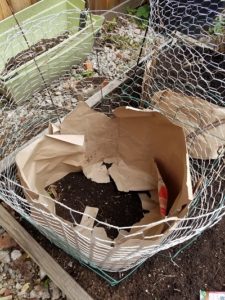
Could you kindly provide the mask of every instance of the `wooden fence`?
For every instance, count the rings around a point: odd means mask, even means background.
[[[11,10],[8,4],[9,3],[14,12],[17,12],[25,8],[38,1],[40,0],[0,0],[0,20],[2,20],[7,17],[11,15]],[[139,5],[140,3],[145,1],[137,0],[87,0],[89,1],[90,9],[93,10],[109,10],[116,6],[121,4],[123,6],[131,6],[131,7]]]
[[[7,17],[11,15],[11,10],[9,6],[10,5],[13,11],[13,12],[17,12],[27,7],[36,2],[38,1],[36,0],[0,0],[0,20],[2,20]]]
[[[89,0],[90,5],[90,9],[95,10],[107,10],[112,8],[122,3],[123,2],[125,1],[123,0]]]

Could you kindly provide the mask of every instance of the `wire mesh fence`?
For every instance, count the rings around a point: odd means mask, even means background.
[[[224,79],[225,66],[224,61],[224,1],[208,5],[208,1],[199,1],[196,6],[192,0],[187,2],[177,1],[170,6],[170,14],[167,13],[167,1],[153,1],[151,5],[150,20],[149,24],[134,15],[115,13],[115,19],[103,22],[103,18],[91,12],[72,9],[42,16],[36,16],[31,20],[16,20],[13,27],[7,23],[0,25],[0,66],[1,70],[0,81],[1,100],[0,105],[1,130],[0,135],[0,169],[1,173],[0,190],[0,198],[38,228],[43,234],[70,254],[91,266],[111,272],[125,271],[135,267],[158,252],[193,238],[219,221],[224,214],[224,186],[225,182],[224,149],[225,142]],[[29,156],[29,144],[37,142],[51,122],[59,126],[65,116],[75,109],[78,103],[85,101],[94,105],[94,110],[103,112],[111,118],[113,110],[120,106],[131,106],[137,109],[157,110],[175,124],[184,128],[189,156],[189,164],[194,197],[188,206],[182,210],[182,215],[166,216],[162,219],[149,223],[134,226],[120,227],[98,219],[98,215],[91,215],[88,210],[77,211],[59,202],[52,194],[47,195],[51,207],[58,205],[71,216],[78,215],[82,216],[82,221],[67,221],[53,213],[49,208],[38,202],[35,192],[26,188],[26,183],[18,176],[15,161],[16,154],[22,149],[26,149]],[[120,243],[115,239],[103,238],[98,236],[99,225],[114,229],[126,242]],[[148,228],[158,228],[161,224],[165,228],[156,234],[146,234]]]

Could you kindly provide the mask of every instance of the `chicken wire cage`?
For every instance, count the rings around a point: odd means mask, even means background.
[[[137,17],[135,9],[128,14],[111,13],[110,21],[88,10],[74,8],[24,19],[18,14],[14,15],[9,23],[0,24],[1,35],[0,56],[1,75],[0,80],[1,101],[0,106],[1,129],[0,133],[1,155],[0,169],[1,173],[0,190],[1,199],[37,228],[45,236],[68,253],[88,266],[97,270],[112,284],[119,283],[104,272],[122,272],[133,270],[148,258],[161,251],[191,239],[219,221],[224,214],[224,191],[225,177],[224,158],[225,132],[224,127],[225,63],[224,56],[225,28],[224,1],[218,1],[190,1],[175,1],[168,7],[168,1],[151,1],[149,20]],[[189,205],[185,215],[176,219],[176,225],[167,217],[160,221],[139,226],[136,244],[127,244],[116,245],[115,241],[96,237],[93,233],[93,228],[84,223],[66,222],[40,205],[35,205],[25,197],[29,194],[18,176],[15,161],[17,153],[45,134],[50,123],[60,124],[63,118],[75,108],[78,102],[84,102],[111,117],[113,109],[120,106],[130,106],[141,109],[157,110],[176,124],[184,128],[189,154],[190,171],[194,197]],[[121,227],[101,221],[85,212],[76,211],[60,203],[49,195],[49,200],[53,205],[58,204],[70,213],[82,215],[84,220],[116,230],[120,235],[125,229],[128,234],[132,226]],[[144,244],[137,242],[145,238],[144,229],[166,223],[168,230],[150,238],[152,242]],[[159,242],[153,243],[156,238]]]

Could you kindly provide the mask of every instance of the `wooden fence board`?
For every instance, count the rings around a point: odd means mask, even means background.
[[[12,14],[11,9],[15,13],[37,2],[39,0],[0,0],[0,20],[2,20],[6,18]]]
[[[11,11],[8,5],[6,0],[0,0],[0,20],[2,20],[11,15]]]
[[[92,10],[108,10],[118,5],[124,1],[122,0],[96,0],[98,1],[94,0],[89,0],[90,8]]]

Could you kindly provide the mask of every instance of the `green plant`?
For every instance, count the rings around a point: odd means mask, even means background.
[[[106,32],[111,32],[115,30],[117,26],[117,22],[116,18],[113,18],[113,19],[105,24],[105,28]]]
[[[48,278],[46,278],[43,284],[45,288],[49,288],[50,279]]]
[[[86,70],[82,72],[81,76],[84,78],[88,78],[93,76],[94,75],[94,71],[92,70]]]
[[[148,4],[144,4],[146,5],[140,6],[138,9],[137,7],[136,16],[145,20],[148,20],[150,11],[150,8]]]
[[[133,38],[127,35],[123,36],[122,35],[118,35],[106,34],[104,38],[105,42],[107,43],[114,44],[114,46],[118,49],[127,49],[129,47],[133,47],[131,48],[135,49],[139,47],[139,44],[136,42],[135,42]]]
[[[132,8],[128,7],[127,9],[127,13],[130,15],[132,15],[138,18],[139,19],[135,19],[135,21],[139,27],[139,28],[144,29],[148,25],[148,21],[150,13],[150,7],[148,3],[137,8]]]
[[[209,33],[212,34],[225,34],[225,17],[223,16],[218,16],[215,20],[215,22],[213,26],[209,28]]]

